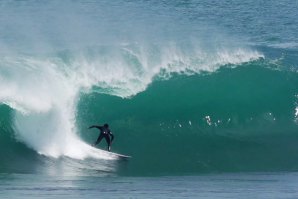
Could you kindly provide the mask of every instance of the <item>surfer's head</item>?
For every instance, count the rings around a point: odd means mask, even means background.
[[[104,123],[104,127],[107,128],[110,126],[106,123],[105,125]]]

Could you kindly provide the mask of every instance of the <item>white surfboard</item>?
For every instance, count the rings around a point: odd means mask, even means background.
[[[112,155],[114,155],[121,158],[131,158],[131,156],[129,156],[125,155],[112,152],[106,151],[108,153]]]
[[[121,154],[113,152],[108,151],[101,149],[100,149],[96,147],[91,145],[92,147],[111,156],[113,156],[119,159],[127,159],[132,157],[130,156]]]

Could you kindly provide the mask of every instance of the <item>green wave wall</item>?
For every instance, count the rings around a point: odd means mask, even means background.
[[[103,94],[97,94],[83,95],[79,103],[77,115],[77,121],[80,131],[81,137],[88,142],[94,142],[98,133],[86,131],[87,125],[109,123],[116,138],[112,149],[121,153],[132,155],[133,159],[123,168],[123,172],[131,174],[177,173],[239,171],[259,171],[296,170],[298,166],[297,144],[298,140],[298,129],[295,112],[297,106],[298,76],[295,72],[272,69],[272,66],[264,67],[264,61],[257,61],[234,68],[226,67],[215,73],[188,76],[178,75],[167,81],[156,81],[145,91],[133,97],[127,99]],[[105,148],[106,143],[102,142],[99,147]]]

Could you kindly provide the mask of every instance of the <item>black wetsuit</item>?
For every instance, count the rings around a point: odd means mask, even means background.
[[[95,141],[94,145],[97,145],[104,137],[108,145],[108,150],[109,152],[111,148],[111,144],[114,138],[114,136],[108,127],[102,126],[95,126],[95,125],[88,128],[96,128],[100,130],[100,133],[98,137],[96,143]]]

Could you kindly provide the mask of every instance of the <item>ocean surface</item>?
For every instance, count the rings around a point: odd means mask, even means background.
[[[286,0],[248,1],[184,0],[162,1],[158,0],[144,1],[120,0],[116,1],[74,0],[59,1],[7,0],[0,3],[0,198],[84,198],[96,197],[109,198],[295,198],[298,194],[298,64],[298,1]],[[115,137],[112,147],[113,152],[133,156],[125,161],[105,152],[106,144],[104,140],[95,148],[89,146],[96,140],[99,133],[96,129],[87,129],[92,125],[102,125],[108,122]]]

